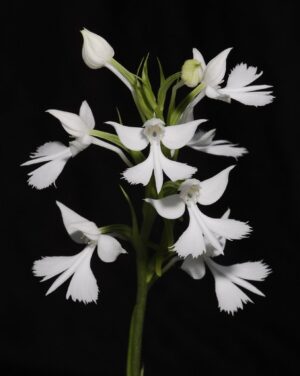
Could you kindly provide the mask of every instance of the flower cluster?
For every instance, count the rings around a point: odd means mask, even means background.
[[[149,286],[173,265],[180,263],[182,269],[194,279],[200,279],[205,275],[206,265],[214,276],[216,293],[220,309],[232,314],[251,300],[239,287],[259,295],[264,294],[248,281],[262,281],[271,270],[261,261],[222,266],[213,259],[223,255],[227,240],[241,239],[249,235],[251,228],[248,223],[229,218],[230,209],[218,219],[205,215],[205,207],[213,204],[221,198],[228,184],[229,174],[235,166],[231,165],[212,177],[202,180],[197,178],[197,168],[178,161],[180,149],[187,146],[195,150],[218,156],[238,158],[247,153],[246,149],[226,140],[215,140],[216,130],[202,128],[207,119],[194,119],[194,107],[205,97],[221,100],[229,103],[233,100],[252,106],[263,106],[273,101],[269,85],[250,85],[262,75],[256,68],[242,63],[235,66],[228,75],[226,86],[222,85],[226,72],[226,60],[232,48],[227,48],[206,64],[202,55],[197,49],[193,48],[193,58],[185,61],[180,71],[166,78],[160,64],[160,87],[155,95],[148,74],[148,58],[144,59],[137,74],[133,74],[114,59],[114,50],[102,37],[83,28],[81,32],[83,37],[82,58],[90,69],[108,68],[128,87],[141,118],[140,126],[130,126],[113,121],[106,122],[116,133],[96,131],[94,116],[87,102],[81,104],[79,115],[54,109],[46,111],[59,120],[64,129],[72,138],[68,146],[58,142],[48,142],[38,148],[23,165],[43,164],[30,172],[28,184],[38,189],[43,189],[55,183],[67,161],[92,144],[111,150],[119,156],[127,167],[122,173],[123,179],[132,184],[141,184],[146,187],[144,204],[144,228],[140,229],[136,222],[134,206],[125,192],[124,193],[129,202],[133,219],[132,227],[125,225],[112,225],[100,228],[57,201],[66,230],[75,242],[86,244],[83,251],[73,256],[45,257],[35,262],[33,268],[34,276],[43,277],[43,281],[58,276],[47,292],[48,295],[71,277],[66,297],[86,303],[98,300],[97,282],[90,268],[90,260],[96,248],[99,258],[104,262],[114,262],[120,254],[127,253],[115,237],[131,242],[135,248],[142,242],[148,250],[147,279]],[[152,225],[156,214],[163,218],[164,228],[161,241],[157,244],[149,240]],[[187,228],[178,238],[174,237],[175,219],[182,218],[187,211],[189,222]],[[176,98],[178,90],[184,86],[193,90],[178,103]],[[167,93],[171,88],[172,92],[167,106]]]

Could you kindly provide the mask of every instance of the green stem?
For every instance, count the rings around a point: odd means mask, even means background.
[[[134,245],[136,252],[137,280],[137,290],[136,303],[133,310],[131,321],[129,337],[127,361],[127,376],[140,376],[142,367],[141,361],[143,328],[148,291],[147,284],[147,254],[146,249],[140,238]]]

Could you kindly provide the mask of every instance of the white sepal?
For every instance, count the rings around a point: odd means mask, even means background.
[[[185,208],[185,204],[178,194],[174,194],[160,199],[156,199],[146,198],[145,201],[152,205],[160,216],[161,216],[168,219],[175,219],[180,217],[184,214]]]
[[[165,133],[161,141],[167,148],[172,149],[179,149],[186,145],[190,142],[193,137],[198,126],[202,123],[208,121],[205,119],[201,119],[193,121],[186,123],[177,125],[169,126],[165,128]]]
[[[214,59],[210,60],[206,67],[203,80],[207,86],[214,87],[215,87],[220,84],[223,80],[224,76],[226,72],[226,62],[228,55],[232,48],[228,48],[219,53]]]
[[[200,256],[196,258],[194,258],[190,255],[186,257],[181,266],[181,269],[191,276],[193,279],[198,280],[202,279],[205,276],[206,270],[203,256]]]
[[[144,149],[148,146],[149,142],[145,136],[144,133],[144,128],[138,127],[131,127],[122,125],[112,121],[109,121],[105,123],[111,125],[114,127],[114,128],[120,139],[124,146],[131,150],[134,150],[139,151]]]
[[[223,194],[226,188],[228,183],[228,179],[230,171],[236,166],[232,165],[222,171],[211,178],[205,180],[200,182],[200,193],[198,201],[201,205],[209,205],[215,203]]]
[[[99,237],[100,233],[95,223],[88,220],[67,207],[63,204],[57,201],[56,203],[59,208],[60,209],[64,225],[68,233],[73,240],[78,243],[86,243],[88,238],[88,240],[97,241]]]
[[[116,239],[109,235],[107,235],[101,234],[98,240],[98,245],[97,252],[99,257],[103,262],[110,263],[115,261],[120,254],[124,254],[127,253],[122,247],[120,243]]]
[[[50,109],[45,112],[51,113],[50,114],[58,119],[61,123],[66,132],[70,134],[70,135],[78,138],[82,137],[87,134],[88,134],[90,129],[80,116],[76,114],[64,111],[54,109]]]
[[[90,107],[87,102],[88,101],[83,101],[80,108],[79,114],[82,120],[83,120],[90,130],[92,130],[95,126],[95,120],[92,112]]]

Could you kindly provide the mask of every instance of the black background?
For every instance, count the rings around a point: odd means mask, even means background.
[[[210,215],[219,215],[230,205],[234,218],[250,221],[255,230],[250,239],[228,243],[224,264],[263,259],[272,267],[273,272],[264,283],[256,283],[266,294],[266,299],[251,295],[256,304],[249,304],[233,317],[218,311],[212,276],[208,273],[202,281],[194,281],[179,270],[173,270],[160,280],[150,293],[146,320],[144,344],[145,376],[176,375],[194,376],[223,374],[240,375],[299,375],[299,365],[297,355],[299,249],[298,245],[299,199],[299,183],[298,118],[295,113],[299,100],[299,88],[296,34],[296,10],[292,2],[211,1],[207,2],[128,2],[121,5],[107,2],[43,2],[39,5],[21,1],[16,4],[9,2],[2,11],[2,50],[1,89],[3,93],[1,115],[1,181],[2,245],[1,260],[3,329],[1,335],[3,360],[0,367],[3,375],[100,375],[124,375],[129,320],[135,296],[135,271],[133,254],[122,256],[113,264],[103,264],[94,256],[91,264],[100,288],[98,305],[85,305],[65,300],[66,284],[48,297],[43,296],[50,282],[41,284],[32,276],[31,267],[34,260],[46,255],[70,255],[82,250],[66,235],[55,200],[60,201],[101,226],[113,223],[129,223],[129,211],[118,187],[120,174],[124,167],[122,162],[108,151],[92,146],[69,162],[54,187],[41,191],[30,189],[26,183],[26,173],[31,169],[18,167],[36,147],[47,141],[67,141],[68,137],[56,120],[44,112],[48,107],[77,112],[83,99],[87,99],[95,115],[98,129],[108,129],[102,121],[117,120],[115,107],[119,108],[125,123],[131,125],[140,124],[128,91],[107,69],[93,71],[85,66],[81,57],[82,40],[79,30],[85,27],[105,37],[115,49],[115,58],[133,72],[139,61],[148,51],[151,55],[151,75],[158,75],[155,57],[159,56],[167,74],[178,71],[185,59],[189,58],[193,47],[199,48],[208,60],[225,48],[234,46],[228,60],[229,68],[242,61],[265,71],[260,83],[273,84],[276,99],[272,105],[260,108],[203,99],[197,110],[197,116],[210,119],[208,127],[218,127],[218,138],[225,138],[249,148],[250,154],[240,159],[237,168],[232,172],[228,189],[221,200],[206,211]],[[233,162],[226,158],[219,158],[190,151],[182,151],[182,158],[199,168],[198,179],[208,178]],[[124,187],[131,193],[137,206],[142,196],[141,185],[132,189],[123,181]]]

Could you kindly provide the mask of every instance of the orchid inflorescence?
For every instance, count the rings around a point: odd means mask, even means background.
[[[53,109],[46,111],[59,120],[64,129],[72,138],[68,147],[59,142],[48,142],[38,148],[22,166],[45,163],[30,173],[28,183],[39,190],[54,184],[68,160],[93,144],[106,148],[118,154],[128,167],[121,175],[131,184],[144,184],[153,197],[146,197],[145,201],[153,206],[160,216],[169,220],[173,231],[174,219],[182,217],[186,208],[189,215],[189,226],[176,242],[159,251],[160,267],[183,260],[180,267],[195,279],[203,278],[206,264],[215,278],[216,292],[220,309],[233,313],[250,299],[237,285],[257,294],[264,295],[246,280],[262,281],[271,270],[261,261],[225,266],[218,265],[212,258],[223,254],[226,240],[240,239],[250,234],[251,228],[247,223],[228,218],[229,210],[220,218],[209,218],[196,205],[211,205],[220,199],[226,188],[232,165],[211,178],[202,181],[192,178],[198,169],[178,161],[178,150],[185,146],[210,154],[237,158],[247,153],[246,149],[224,140],[214,140],[215,129],[207,131],[197,128],[208,120],[202,119],[194,120],[194,108],[204,96],[230,103],[231,99],[253,106],[263,106],[273,101],[269,85],[249,85],[263,74],[255,68],[242,63],[233,68],[228,77],[226,87],[220,87],[226,72],[226,60],[231,48],[225,49],[206,65],[203,56],[197,49],[193,48],[193,58],[184,62],[181,72],[165,78],[160,64],[161,82],[157,97],[153,93],[148,74],[147,59],[143,61],[142,76],[132,74],[113,58],[114,50],[102,37],[83,28],[81,32],[84,40],[82,51],[83,60],[92,69],[107,67],[129,88],[144,123],[141,127],[128,126],[112,121],[105,122],[113,127],[117,135],[94,130],[95,122],[93,114],[87,102],[83,101],[78,114]],[[66,230],[75,241],[86,244],[85,250],[74,256],[46,257],[35,262],[33,269],[35,275],[47,279],[59,275],[48,291],[48,295],[73,275],[66,297],[87,303],[97,300],[98,294],[97,282],[90,268],[90,259],[97,245],[99,258],[105,262],[112,262],[122,253],[126,253],[116,238],[106,234],[110,226],[102,231],[94,224],[58,202]],[[194,89],[176,108],[176,91],[183,85]],[[167,92],[173,86],[173,90],[166,121],[164,115]],[[149,282],[153,278],[150,267],[147,278]],[[128,228],[119,226],[120,236]],[[147,156],[142,153],[149,145],[149,152]],[[170,179],[164,185],[164,174]],[[114,235],[119,231],[111,225]]]
[[[33,263],[34,276],[43,277],[43,281],[58,276],[46,293],[51,293],[71,277],[66,297],[85,303],[96,302],[98,297],[98,286],[90,266],[91,258],[96,247],[100,259],[107,263],[115,261],[119,255],[128,253],[119,242],[127,241],[131,243],[137,255],[138,296],[132,323],[132,329],[137,318],[136,310],[141,308],[141,292],[149,289],[157,279],[173,266],[178,265],[195,280],[203,278],[207,267],[214,276],[216,293],[220,310],[233,314],[251,300],[240,287],[258,295],[265,295],[248,281],[262,281],[271,271],[263,261],[248,262],[226,266],[216,263],[215,258],[224,254],[226,240],[242,239],[250,234],[251,228],[248,223],[229,218],[229,209],[219,218],[212,218],[204,214],[205,206],[212,205],[221,198],[227,186],[230,173],[235,166],[231,165],[212,177],[202,180],[196,178],[197,168],[178,161],[180,149],[186,146],[194,150],[214,155],[237,158],[247,153],[246,149],[228,141],[215,139],[216,129],[205,130],[206,119],[194,119],[194,107],[205,97],[220,100],[229,103],[234,100],[246,105],[261,107],[273,101],[269,85],[250,85],[263,74],[257,72],[257,68],[243,63],[236,65],[228,75],[226,85],[222,85],[226,70],[226,60],[232,48],[227,48],[206,64],[202,55],[197,49],[193,48],[193,58],[185,61],[180,71],[166,78],[159,61],[160,83],[158,93],[154,94],[148,72],[148,57],[143,59],[136,75],[130,72],[114,59],[114,50],[102,37],[83,28],[83,40],[82,57],[87,66],[93,69],[105,67],[115,74],[129,89],[143,124],[139,126],[128,126],[116,121],[105,122],[116,134],[95,129],[95,120],[91,109],[86,101],[82,102],[78,115],[73,113],[53,109],[46,111],[59,120],[64,129],[72,138],[68,146],[58,142],[48,142],[38,148],[23,165],[43,164],[29,173],[28,184],[38,189],[43,189],[55,183],[67,161],[93,144],[110,150],[117,154],[127,166],[121,177],[131,184],[141,184],[145,186],[145,199],[143,203],[143,223],[139,225],[134,205],[123,188],[123,192],[130,206],[132,226],[118,224],[100,227],[58,202],[65,228],[74,241],[84,244],[84,250],[74,256],[45,257]],[[163,231],[160,242],[156,243],[150,239],[152,227],[157,213],[163,220]],[[175,220],[184,216],[186,211],[189,218],[188,228],[178,237],[174,239]],[[191,88],[188,94],[178,103],[176,96],[181,87]],[[128,375],[135,368],[133,359],[128,366]]]

